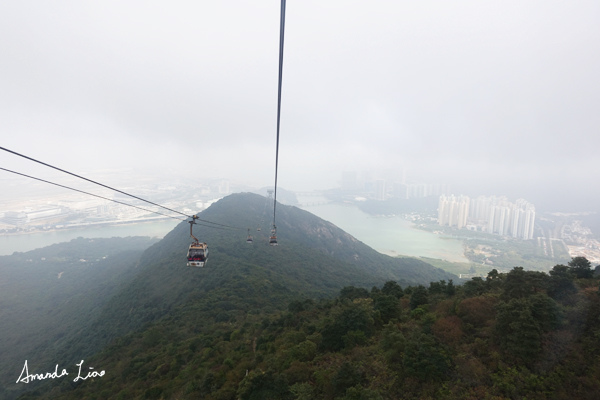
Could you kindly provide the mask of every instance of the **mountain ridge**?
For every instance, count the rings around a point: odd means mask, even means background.
[[[157,243],[149,247],[142,255],[139,262],[141,270],[133,281],[119,293],[109,300],[101,316],[92,326],[83,347],[74,343],[69,346],[75,359],[78,352],[86,354],[114,339],[159,319],[190,299],[206,294],[222,285],[233,282],[239,286],[247,286],[245,281],[252,280],[266,298],[314,298],[334,295],[344,286],[372,287],[393,279],[404,286],[427,283],[456,277],[421,261],[410,258],[394,258],[378,253],[331,223],[296,207],[278,204],[278,246],[268,246],[268,226],[264,222],[260,232],[254,231],[255,239],[252,245],[246,243],[247,230],[241,227],[259,222],[267,199],[255,194],[243,193],[226,196],[198,215],[202,219],[230,226],[238,226],[240,229],[216,229],[201,225],[194,227],[194,235],[209,245],[210,252],[206,267],[199,269],[186,267],[185,256],[189,242],[189,224],[183,221]]]
[[[210,253],[206,267],[198,269],[186,267],[186,254],[190,239],[188,222],[182,222],[162,239],[145,250],[137,261],[136,276],[106,302],[98,317],[55,350],[55,359],[66,365],[72,365],[104,348],[107,344],[150,326],[165,318],[186,319],[198,319],[197,312],[204,313],[203,321],[223,322],[242,318],[259,310],[263,313],[284,309],[291,300],[335,296],[340,289],[347,286],[358,286],[368,288],[393,280],[404,286],[456,278],[456,277],[421,261],[409,258],[393,258],[377,252],[331,223],[296,207],[278,204],[277,217],[279,246],[268,246],[269,220],[267,199],[255,194],[244,193],[227,196],[197,215],[202,219],[237,228],[194,226],[194,235],[209,245]],[[255,238],[252,245],[245,243],[248,227]]]

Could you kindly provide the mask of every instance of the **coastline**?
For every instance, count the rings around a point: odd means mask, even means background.
[[[464,253],[463,240],[451,237],[441,237],[437,234],[419,228],[418,223],[409,218],[404,218],[399,215],[376,215],[367,214],[354,204],[335,204],[329,203],[302,208],[334,224],[380,253],[395,257],[399,256],[414,257],[427,257],[465,263],[469,262]]]
[[[131,220],[114,221],[116,220],[106,221],[88,222],[75,224],[71,224],[60,226],[62,224],[57,224],[57,226],[47,229],[21,230],[14,232],[4,232],[0,231],[0,237],[13,236],[20,236],[42,234],[46,233],[61,232],[85,228],[106,226],[117,227],[121,226],[141,224],[165,221],[171,220],[173,218],[163,217],[149,217],[147,218]]]
[[[161,238],[171,231],[179,222],[172,219],[162,219],[158,220],[147,220],[143,221],[135,220],[130,220],[125,223],[119,223],[113,220],[109,223],[97,224],[81,225],[64,228],[22,232],[0,235],[0,256],[11,255],[16,252],[25,252],[44,247],[58,243],[68,242],[79,237],[90,238],[88,239],[100,238],[141,236]]]

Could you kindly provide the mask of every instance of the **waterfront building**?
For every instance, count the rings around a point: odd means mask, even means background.
[[[494,235],[509,236],[526,240],[533,238],[535,222],[535,206],[523,199],[518,199],[515,203],[511,203],[506,197],[486,196],[480,196],[472,200],[465,196],[448,196],[442,195],[439,200],[438,213],[438,225],[461,228],[469,225],[471,230],[481,230]]]
[[[406,185],[406,191],[407,193],[406,198],[422,198],[426,197],[433,196],[447,195],[449,191],[448,189],[448,185],[442,184],[420,183],[410,184]]]
[[[392,194],[395,198],[403,199],[407,199],[408,198],[407,185],[403,183],[397,182],[396,181],[393,185]]]
[[[23,212],[20,212],[8,211],[4,213],[4,218],[3,216],[2,222],[6,224],[21,227],[19,226],[24,226],[27,222],[27,214]]]
[[[461,228],[465,227],[467,224],[469,209],[469,197],[465,196],[459,196],[449,195],[451,196],[441,195],[438,204],[438,221],[439,225]]]

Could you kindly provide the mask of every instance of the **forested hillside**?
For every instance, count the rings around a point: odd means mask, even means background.
[[[141,271],[132,282],[125,287],[108,302],[99,318],[85,331],[66,346],[63,355],[70,362],[99,349],[110,341],[160,319],[198,299],[219,298],[215,293],[223,293],[222,298],[240,298],[242,310],[260,309],[264,311],[284,308],[290,299],[301,297],[315,298],[334,295],[340,288],[349,285],[368,287],[393,279],[405,285],[456,277],[419,260],[393,258],[378,253],[328,222],[295,207],[279,205],[278,210],[279,247],[268,246],[269,223],[265,223],[261,231],[254,231],[254,244],[246,244],[247,229],[217,229],[199,225],[194,228],[194,235],[209,244],[210,253],[206,268],[200,269],[187,268],[185,256],[190,239],[189,224],[184,222],[145,252],[140,261]],[[265,204],[265,198],[254,194],[236,194],[227,197],[214,204],[199,216],[203,219],[234,227],[255,226],[260,223]],[[211,306],[219,308],[220,304]]]
[[[14,389],[19,389],[13,385],[26,359],[33,360],[38,365],[52,363],[57,351],[99,316],[107,301],[132,279],[140,268],[135,268],[143,251],[158,240],[147,237],[132,237],[128,238],[92,239],[79,238],[67,243],[62,243],[23,253],[0,257],[0,398],[8,398],[8,393],[4,391],[9,385]]]
[[[360,399],[595,399],[600,388],[600,310],[599,279],[593,277],[588,260],[576,257],[568,266],[556,265],[549,274],[515,268],[505,275],[492,270],[485,279],[476,278],[458,287],[445,281],[403,288],[392,280],[368,290],[351,286],[343,288],[335,299],[307,299],[290,301],[284,311],[265,311],[247,305],[247,299],[227,297],[228,307],[214,308],[232,288],[227,288],[211,297],[201,297],[141,331],[127,335],[87,362],[106,371],[106,376],[81,383],[59,382],[51,390],[32,394],[21,398],[85,399]]]
[[[208,227],[202,221],[194,227],[194,235],[209,244],[210,256],[204,269],[186,268],[186,254],[190,239],[189,223],[183,222],[161,240],[150,247],[136,261],[137,266],[134,279],[107,282],[112,290],[110,298],[102,298],[102,307],[87,315],[84,323],[75,325],[77,333],[58,337],[52,336],[47,344],[56,356],[51,362],[71,367],[100,350],[112,341],[137,332],[166,319],[172,319],[177,329],[193,332],[211,321],[227,322],[248,314],[267,315],[285,309],[290,301],[303,298],[317,299],[334,296],[344,286],[372,287],[393,279],[404,286],[456,277],[419,260],[394,258],[380,254],[328,222],[295,207],[278,205],[278,228],[279,246],[274,247],[267,245],[271,216],[264,211],[269,208],[265,197],[253,194],[235,194],[222,199],[200,214],[201,219],[219,222],[218,226]],[[254,237],[254,244],[245,243],[249,226]],[[187,327],[187,321],[198,321],[194,329]],[[12,368],[21,368],[26,354]],[[211,316],[202,316],[202,310],[210,310]],[[46,364],[35,359],[37,368]],[[46,339],[46,335],[38,330],[36,334]],[[77,252],[76,257],[89,257]],[[74,308],[72,314],[81,317]],[[28,384],[34,390],[37,384]]]

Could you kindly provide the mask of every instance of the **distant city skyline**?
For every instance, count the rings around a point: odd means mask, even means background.
[[[514,203],[509,201],[505,196],[479,196],[473,199],[463,195],[458,196],[452,195],[441,195],[439,199],[438,212],[438,221],[439,225],[480,231],[501,236],[508,236],[525,240],[533,239],[535,224],[535,206],[524,199],[517,199]]]
[[[454,193],[498,195],[528,198],[540,211],[600,211],[600,172],[596,157],[600,142],[600,79],[600,2],[502,1],[326,1],[304,0],[287,4],[283,71],[278,186],[297,192],[337,187],[343,170],[396,171],[400,176],[385,181],[388,193],[393,179],[401,184],[424,182],[450,185]],[[208,177],[256,187],[273,186],[275,163],[280,7],[279,2],[201,1],[165,5],[161,2],[103,2],[0,2],[0,135],[4,147],[97,180],[105,169],[128,169],[135,180],[161,174],[165,185],[178,177],[193,181]],[[43,168],[9,154],[0,154],[1,167],[36,176],[48,174]]]

